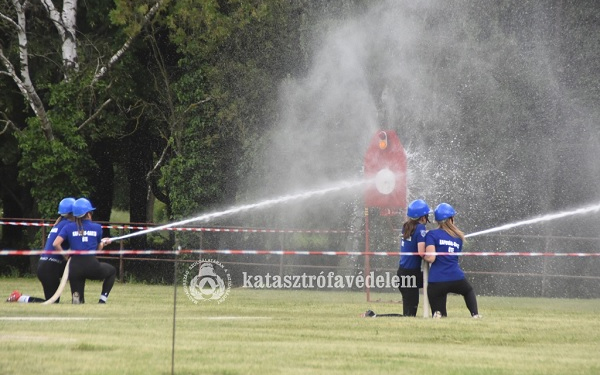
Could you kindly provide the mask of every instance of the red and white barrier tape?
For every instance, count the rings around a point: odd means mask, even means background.
[[[401,255],[399,252],[370,252],[348,251],[310,251],[288,250],[240,250],[226,249],[216,250],[188,249],[186,250],[102,250],[97,251],[77,250],[66,250],[61,252],[40,250],[0,250],[0,256],[19,255],[39,255],[43,254],[80,255],[95,255],[100,254],[123,255],[127,254],[132,255],[139,255],[162,254],[162,255],[192,253],[201,254],[249,255],[310,255],[333,256],[359,256],[363,255],[376,256],[397,256]],[[595,257],[600,256],[600,253],[566,253],[544,252],[461,252],[459,253],[432,253],[429,255],[444,256],[450,255],[463,256],[498,256],[503,257],[510,256],[533,257]],[[401,253],[403,255],[418,256],[418,253]]]
[[[160,230],[178,231],[203,232],[219,232],[242,233],[312,233],[319,234],[354,233],[354,231],[340,230],[311,230],[289,229],[264,229],[242,228],[222,228],[200,227],[169,227]],[[54,223],[14,221],[0,221],[0,225],[26,226],[45,227],[52,227]],[[109,229],[140,230],[147,230],[155,227],[148,226],[117,225],[102,225],[102,228]]]
[[[167,227],[159,230],[177,231],[202,232],[218,232],[241,233],[313,233],[317,234],[336,233],[353,233],[352,231],[340,230],[310,230],[288,229],[262,229],[240,228],[222,228],[200,227]],[[112,229],[144,230],[151,229],[155,227],[131,226],[127,225],[123,226],[117,225],[102,225],[103,228]]]
[[[28,222],[8,221],[0,221],[0,225],[24,226],[49,227],[50,227],[54,225],[53,223],[37,222]]]

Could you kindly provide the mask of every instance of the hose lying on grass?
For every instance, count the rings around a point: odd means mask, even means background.
[[[62,276],[61,281],[58,288],[52,297],[41,304],[51,304],[55,302],[61,295],[66,285],[67,279],[68,281],[69,271],[69,266],[71,258],[70,257],[67,261],[64,272]]]

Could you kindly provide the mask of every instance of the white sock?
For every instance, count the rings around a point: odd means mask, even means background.
[[[18,300],[19,303],[28,303],[29,301],[30,296],[22,295],[21,295]]]
[[[100,299],[101,301],[106,302],[108,297],[104,295],[101,294]]]

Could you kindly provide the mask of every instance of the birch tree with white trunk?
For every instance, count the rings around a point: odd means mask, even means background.
[[[11,2],[9,8],[0,10],[0,25],[11,32],[9,36],[18,40],[18,61],[11,61],[10,54],[5,52],[4,47],[0,41],[0,74],[5,75],[11,78],[40,122],[42,131],[46,140],[51,141],[55,138],[51,119],[48,114],[48,105],[40,98],[36,84],[32,81],[29,63],[30,53],[31,55],[27,22],[28,18],[28,9],[35,4],[30,0],[7,0]],[[44,8],[49,19],[55,27],[61,43],[61,67],[64,81],[68,82],[80,69],[78,58],[77,19],[77,0],[63,0],[60,11],[52,0],[39,0]],[[92,85],[104,77],[107,72],[123,55],[129,48],[133,39],[143,30],[143,25],[152,20],[165,0],[157,0],[144,17],[138,33],[130,36],[121,47],[117,49],[107,62],[99,65],[92,79]],[[90,118],[95,117],[112,100],[108,99],[99,106]],[[83,124],[90,122],[88,117]],[[77,125],[79,130],[83,125]]]

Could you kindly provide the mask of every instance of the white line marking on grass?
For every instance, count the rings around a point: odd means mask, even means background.
[[[78,341],[73,338],[62,337],[58,336],[32,336],[15,334],[11,335],[0,334],[0,341],[9,341],[13,342],[15,341],[34,342],[38,343],[43,342],[49,342],[53,344],[62,343],[70,343]]]
[[[270,317],[257,317],[239,316],[226,316],[222,317],[207,317],[207,319],[212,320],[242,320],[261,319],[273,319]]]
[[[0,317],[0,321],[71,321],[79,321],[103,319],[132,320],[145,320],[144,318],[127,318],[129,317],[122,318],[118,317],[108,318],[80,317]],[[246,316],[214,316],[210,317],[178,317],[177,320],[271,320],[273,317],[256,316],[258,317]],[[155,320],[158,318],[147,318],[146,320]]]
[[[252,319],[259,320],[269,320],[273,318],[271,317],[260,317],[244,316],[215,316],[211,317],[188,317],[176,318],[179,320],[254,320]]]
[[[0,317],[0,320],[13,321],[54,321],[75,320],[90,320],[95,319],[97,318],[81,317]]]

